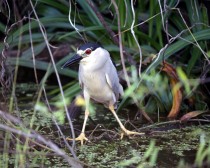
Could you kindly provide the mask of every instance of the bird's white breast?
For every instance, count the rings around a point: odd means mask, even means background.
[[[109,54],[106,50],[102,49],[101,48],[98,52],[98,56],[95,52],[93,56],[90,56],[82,60],[81,59],[79,70],[79,77],[84,89],[87,91],[91,98],[99,102],[106,104],[111,101],[111,102],[116,101],[114,95],[113,91],[107,83],[105,73],[111,69],[113,65],[110,58]],[[100,53],[103,52],[105,53]]]

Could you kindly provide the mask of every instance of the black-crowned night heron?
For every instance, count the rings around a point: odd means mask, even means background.
[[[98,102],[104,104],[108,108],[109,108],[114,115],[122,130],[121,139],[122,139],[124,135],[141,134],[143,133],[140,133],[127,130],[121,122],[116,113],[115,110],[117,107],[117,102],[119,97],[123,95],[123,88],[119,82],[119,80],[116,69],[110,57],[109,52],[97,43],[86,43],[78,48],[76,55],[71,58],[62,66],[63,68],[71,65],[72,64],[80,61],[79,68],[79,81],[80,85],[83,90],[86,108],[85,111],[85,116],[81,134],[74,140],[82,141],[81,142],[82,145],[84,140],[88,140],[85,135],[85,128],[86,124],[89,114],[89,104],[90,98]]]

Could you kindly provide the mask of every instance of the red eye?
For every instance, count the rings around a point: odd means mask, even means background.
[[[85,52],[85,54],[89,55],[90,53],[91,55],[92,50],[91,49],[87,49]]]

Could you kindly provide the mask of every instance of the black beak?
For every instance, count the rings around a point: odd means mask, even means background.
[[[62,69],[67,67],[75,63],[80,61],[82,58],[80,55],[77,54],[75,55],[67,61],[66,61],[64,65],[62,65],[61,69],[62,67]]]

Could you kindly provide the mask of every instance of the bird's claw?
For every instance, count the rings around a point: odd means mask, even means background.
[[[128,136],[133,135],[142,135],[145,133],[134,132],[136,131],[130,131],[126,129],[123,129],[121,133],[121,140],[124,136],[124,135]]]
[[[88,141],[88,140],[85,135],[84,133],[81,133],[78,137],[74,139],[70,138],[67,137],[66,140],[68,140],[72,141],[73,140],[82,142],[81,143],[81,145],[83,145],[83,141]]]

